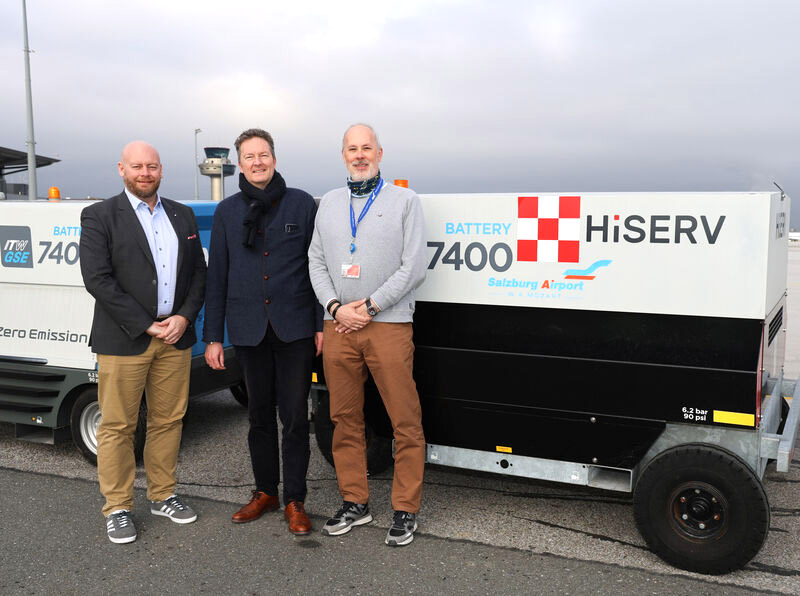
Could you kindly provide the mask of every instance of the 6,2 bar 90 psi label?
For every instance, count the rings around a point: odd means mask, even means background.
[[[685,420],[697,422],[704,422],[708,421],[709,410],[700,408],[690,407],[682,407],[682,411],[683,419]]]

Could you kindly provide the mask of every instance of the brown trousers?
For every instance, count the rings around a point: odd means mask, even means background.
[[[425,441],[421,421],[421,406],[412,373],[414,348],[411,323],[389,323],[371,322],[361,330],[347,334],[336,333],[334,321],[325,321],[323,357],[326,383],[330,392],[330,414],[335,427],[333,438],[333,454],[340,492],[344,500],[359,503],[367,503],[369,496],[367,477],[365,432],[363,409],[364,405],[364,383],[367,377],[367,368],[372,373],[393,426],[395,442],[395,460],[392,493],[392,505],[395,510],[417,513],[420,507],[425,456]]]
[[[147,498],[154,501],[163,500],[174,494],[178,453],[181,439],[182,423],[188,401],[191,349],[180,350],[153,337],[149,346],[142,354],[131,356],[97,355],[98,367],[98,400],[102,417],[98,430],[98,477],[101,491],[106,501],[101,513],[105,516],[118,509],[133,510],[134,479],[136,466],[133,446],[140,402],[144,390],[147,404],[147,434],[144,452],[144,462],[147,480]]]

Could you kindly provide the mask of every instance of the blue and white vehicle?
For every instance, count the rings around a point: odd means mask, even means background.
[[[91,201],[0,201],[0,421],[13,423],[19,439],[51,444],[70,435],[86,459],[96,463],[96,431],[101,417],[97,401],[97,365],[88,343],[95,301],[84,288],[80,270],[80,213]],[[233,350],[226,341],[226,372],[212,372],[203,362],[204,344],[199,340],[193,347],[190,395],[195,396],[230,387],[237,400],[244,402],[246,397]],[[203,245],[207,251],[215,202],[189,202],[196,215]],[[142,406],[135,444],[139,454],[144,444],[146,406]],[[202,310],[196,322],[198,337],[202,336],[203,314]]]

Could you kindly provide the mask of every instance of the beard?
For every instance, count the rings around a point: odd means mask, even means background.
[[[364,174],[357,171],[353,171],[354,169],[349,169],[350,179],[355,182],[358,182],[370,179],[377,175],[378,171],[378,168],[376,164],[371,164]],[[363,165],[364,162],[356,162],[351,165]]]
[[[154,183],[151,190],[144,190],[140,188],[135,180],[127,177],[123,177],[124,183],[129,192],[138,198],[142,200],[155,196],[162,180],[153,178]]]

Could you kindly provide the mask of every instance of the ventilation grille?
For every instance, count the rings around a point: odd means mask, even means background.
[[[773,318],[769,323],[768,338],[768,346],[771,345],[776,336],[780,330],[782,326],[783,322],[783,307],[781,307]]]

